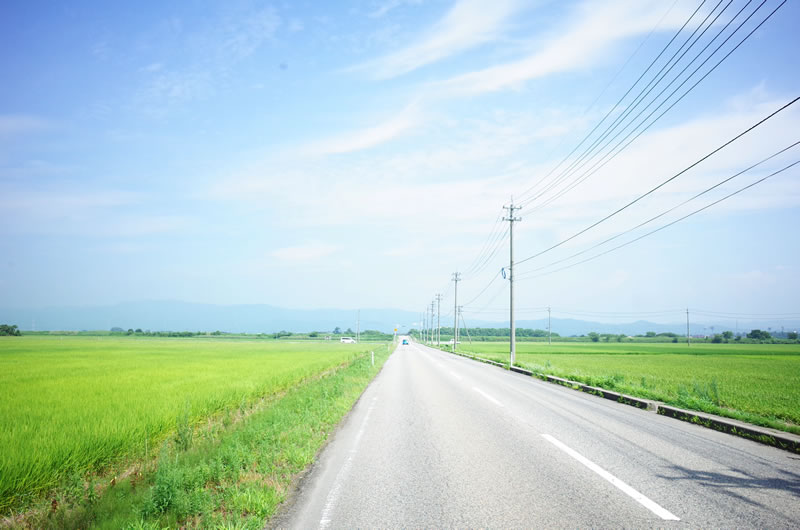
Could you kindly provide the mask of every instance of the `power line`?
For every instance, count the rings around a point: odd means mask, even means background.
[[[572,259],[636,230],[670,213],[692,201],[751,170],[784,153],[790,149],[800,144],[799,140],[741,171],[723,180],[682,202],[646,220],[631,228],[617,234],[576,253],[553,262],[545,266],[529,271],[527,273],[535,272]]]
[[[562,271],[569,268],[582,264],[595,259],[631,244],[686,219],[746,190],[766,180],[783,172],[800,163],[800,159],[764,177],[717,200],[684,216],[634,239],[588,258],[561,268],[538,275],[525,277],[528,278],[539,277]]]
[[[524,207],[528,201],[523,198],[533,190],[553,173],[575,153],[591,136],[619,106],[622,102],[666,51],[694,17],[707,0],[703,0],[688,19],[684,23],[682,27],[675,34],[637,79],[607,113],[583,139],[555,166],[537,182],[526,190],[519,196],[524,199],[519,203]]]
[[[477,295],[464,305],[464,306],[468,306],[470,305],[482,295],[500,276],[498,275],[493,276],[489,283],[480,291],[478,295]]]
[[[689,81],[722,46],[747,22],[766,0],[742,22],[712,53],[646,117],[594,165],[577,179],[567,188],[561,191],[555,196],[550,198],[544,203],[528,213],[530,213],[546,206],[573,189],[616,157],[668,112],[719,66],[723,62],[779,9],[785,4],[786,0],[780,4],[708,71],[653,120],[637,133],[635,131],[654,114],[685,84]],[[623,145],[634,133],[636,133],[628,142]],[[645,111],[647,107],[639,113],[636,118]]]
[[[483,257],[487,250],[497,238],[497,228],[503,227],[502,222],[502,217],[500,214],[495,220],[495,222],[487,237],[473,262],[464,270],[465,274],[469,274],[476,265]]]
[[[722,0],[709,12],[705,19],[701,22],[639,93],[623,112],[615,118],[613,122],[564,170],[560,174],[550,185],[536,196],[529,199],[523,206],[537,199],[560,184],[595,157],[612,142],[620,133],[616,135],[596,153],[591,155],[601,143],[622,124],[625,120],[643,101],[695,44],[705,32],[729,6],[732,0],[723,9],[705,28],[695,41],[684,50],[685,46],[689,43],[700,28],[702,28],[723,0]],[[623,128],[622,132],[641,115],[641,111],[630,123]],[[732,19],[717,35],[721,34],[732,22]],[[658,99],[657,95],[645,109]],[[677,60],[673,61],[683,49],[684,51]],[[679,73],[670,83],[670,86],[680,75]],[[696,60],[702,52],[702,50],[692,61]]]
[[[699,309],[694,309],[693,312],[699,314],[703,314],[713,316],[727,316],[741,318],[746,318],[763,317],[767,318],[776,317],[793,317],[800,318],[800,312],[790,313],[746,313],[722,312]]]
[[[483,270],[491,261],[491,260],[503,246],[505,237],[509,232],[508,226],[502,233],[498,233],[499,235],[494,243],[494,246],[490,254],[488,254],[478,267],[470,272],[470,275],[474,276]]]
[[[648,191],[598,221],[550,247],[535,254],[518,261],[517,263],[520,264],[540,256],[572,240],[611,218],[643,199],[690,170],[761,125],[773,117],[800,100],[800,95],[748,128],[710,152],[684,169],[667,179]]]

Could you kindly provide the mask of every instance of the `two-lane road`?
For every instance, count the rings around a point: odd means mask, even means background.
[[[800,528],[800,458],[792,454],[532,379],[412,343],[398,348],[321,455],[292,501],[272,523],[279,527],[305,528],[426,527],[638,527]]]

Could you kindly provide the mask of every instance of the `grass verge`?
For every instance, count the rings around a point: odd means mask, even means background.
[[[725,345],[707,344],[692,346],[665,344],[648,344],[640,346],[635,344],[562,344],[544,345],[518,344],[516,364],[522,368],[538,373],[554,376],[629,395],[661,402],[690,410],[705,412],[800,435],[800,394],[796,390],[800,385],[800,348],[796,345]],[[502,362],[508,363],[507,344],[476,344],[468,348],[476,355]]]
[[[331,432],[378,372],[389,355],[378,348],[373,366],[369,355],[359,358],[288,390],[283,394],[249,408],[232,411],[198,430],[187,431],[178,417],[175,435],[163,444],[157,457],[128,470],[126,476],[91,479],[87,482],[75,476],[34,509],[23,515],[7,518],[4,526],[42,528],[132,528],[197,527],[262,528],[288,493],[294,477],[308,466]]]

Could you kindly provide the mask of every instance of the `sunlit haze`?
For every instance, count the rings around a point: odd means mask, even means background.
[[[0,246],[0,307],[25,307],[108,305],[152,299],[219,304],[263,304],[291,308],[393,308],[422,313],[438,292],[452,315],[454,271],[464,273],[457,292],[468,319],[507,319],[509,254],[505,205],[522,204],[514,230],[517,318],[544,318],[547,305],[562,318],[680,321],[686,307],[727,318],[798,317],[799,164],[672,226],[595,259],[560,270],[674,221],[800,160],[798,145],[640,228],[577,256],[573,255],[656,216],[800,140],[800,103],[794,104],[647,197],[580,236],[537,257],[532,257],[610,214],[692,164],[800,95],[798,2],[787,2],[694,88],[690,88],[779,5],[770,1],[746,20],[753,9],[737,2],[718,16],[711,2],[690,18],[699,2],[626,1],[582,2],[522,1],[368,1],[358,2],[69,3],[3,2],[0,6]],[[696,30],[698,41],[645,99],[651,101],[711,40],[710,46],[661,96],[664,100],[696,67],[701,69],[649,118],[654,120],[686,91],[687,95],[625,149],[589,174],[603,154],[570,173],[564,173],[593,142],[580,143],[609,112],[595,136],[624,114],[671,55]],[[633,85],[688,19],[685,30],[638,84]]]

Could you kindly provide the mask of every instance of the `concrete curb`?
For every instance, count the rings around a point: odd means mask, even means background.
[[[800,437],[782,431],[754,425],[731,419],[709,414],[686,410],[658,403],[657,413],[669,417],[726,433],[745,438],[791,452],[800,454]]]
[[[740,421],[700,412],[685,410],[658,402],[635,397],[545,374],[530,371],[513,365],[507,368],[505,364],[464,353],[454,352],[457,355],[501,367],[520,374],[563,386],[648,411],[656,412],[657,414],[687,422],[728,434],[734,435],[790,452],[800,454],[800,437],[786,432],[745,423]],[[448,353],[454,353],[443,350],[439,350]]]

